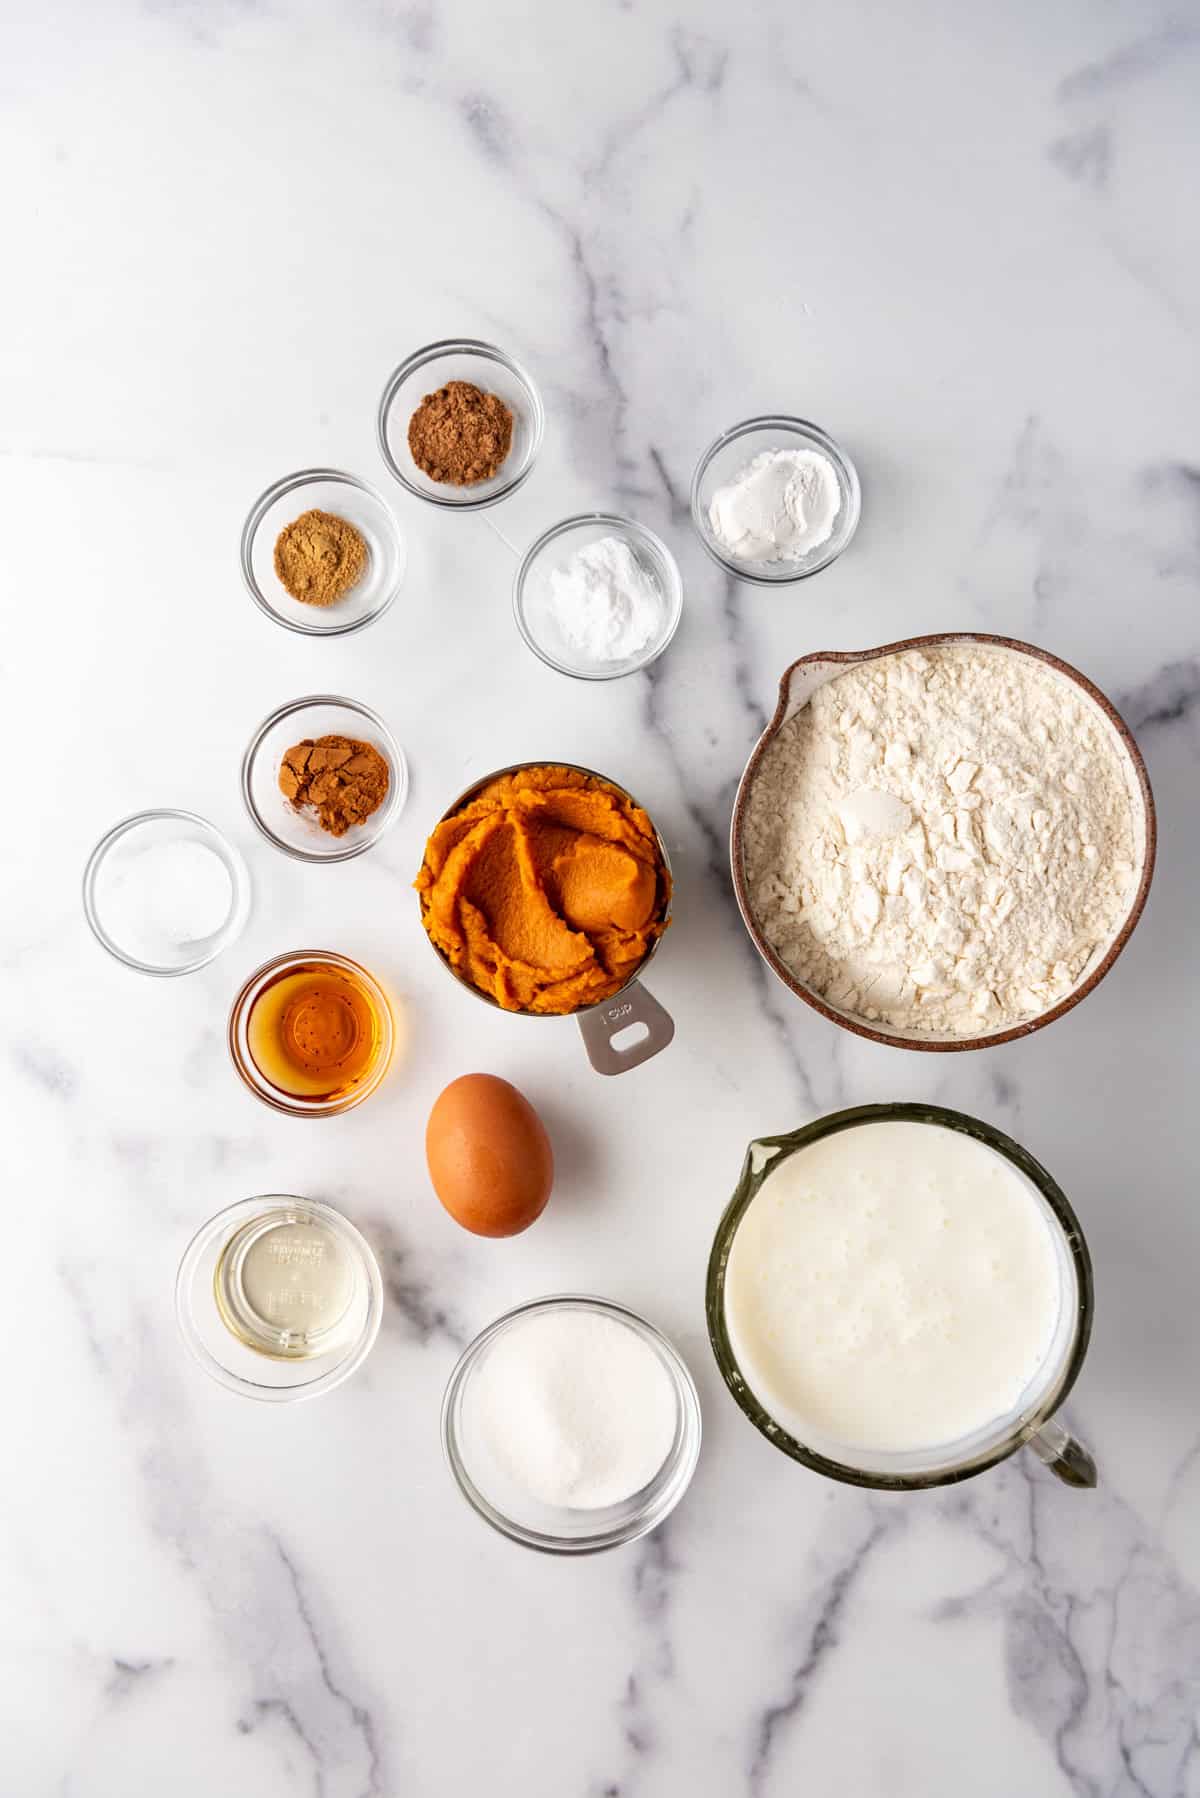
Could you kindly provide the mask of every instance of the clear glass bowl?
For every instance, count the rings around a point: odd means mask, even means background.
[[[359,478],[337,470],[316,468],[286,476],[267,489],[253,505],[243,528],[240,552],[243,577],[253,600],[265,614],[286,628],[305,635],[338,636],[361,630],[383,614],[395,598],[403,582],[407,559],[404,539],[383,497]],[[333,513],[355,526],[367,544],[368,562],[358,582],[330,606],[321,607],[293,599],[275,573],[274,544],[282,530],[311,508]]]
[[[275,1110],[289,1116],[310,1118],[339,1115],[359,1105],[377,1089],[387,1072],[395,1043],[395,1029],[390,1004],[381,986],[365,968],[337,952],[318,950],[291,952],[273,958],[248,977],[233,1002],[228,1025],[228,1041],[233,1064],[244,1083],[257,1098]],[[379,1038],[373,1060],[351,1088],[331,1098],[308,1098],[278,1088],[259,1067],[250,1051],[248,1027],[253,1005],[265,988],[288,973],[304,971],[316,964],[345,972],[364,986],[377,1013]]]
[[[339,1212],[321,1202],[288,1195],[264,1195],[240,1201],[214,1216],[198,1231],[186,1249],[177,1274],[175,1296],[177,1321],[185,1343],[203,1370],[226,1389],[259,1401],[286,1403],[320,1396],[343,1382],[362,1364],[375,1342],[380,1327],[383,1299],[382,1281],[376,1257],[358,1230]],[[225,1247],[244,1226],[276,1210],[320,1225],[346,1248],[354,1277],[347,1325],[327,1352],[302,1357],[277,1357],[247,1344],[227,1326],[217,1302],[217,1273]]]
[[[531,474],[543,434],[544,414],[541,399],[529,374],[502,350],[481,341],[465,339],[436,342],[413,353],[392,373],[384,389],[378,412],[378,435],[381,454],[393,477],[413,495],[436,506],[476,511],[497,503],[516,491]],[[460,487],[434,481],[416,465],[408,445],[408,423],[423,399],[452,380],[461,380],[499,396],[513,413],[513,434],[510,452],[496,474],[487,481]]]
[[[545,664],[563,674],[583,680],[609,680],[637,672],[652,663],[669,645],[680,622],[683,600],[682,580],[674,556],[658,536],[633,520],[616,514],[591,513],[569,517],[544,532],[532,545],[520,563],[514,582],[514,616],[524,642]],[[633,656],[610,662],[582,661],[560,631],[550,606],[549,576],[585,546],[609,536],[625,540],[636,560],[658,588],[661,604],[661,626],[653,639]]]
[[[349,860],[375,845],[403,811],[409,789],[406,756],[381,717],[363,704],[335,695],[315,695],[296,700],[272,712],[257,728],[242,758],[241,789],[249,815],[263,836],[282,852],[301,861],[333,863]],[[311,808],[297,809],[280,790],[278,776],[284,753],[302,740],[334,734],[372,743],[388,763],[391,777],[386,798],[373,814],[338,838],[321,828]]]
[[[243,858],[216,827],[198,815],[184,810],[158,809],[134,814],[115,825],[101,838],[88,859],[83,878],[83,904],[88,923],[100,944],[121,964],[147,974],[166,978],[193,972],[209,964],[239,936],[249,914],[250,880]],[[144,855],[166,844],[196,842],[218,856],[230,880],[229,909],[223,924],[203,937],[165,948],[161,958],[152,959],[139,954],[121,917],[120,891],[139,879]]]
[[[498,1532],[523,1545],[544,1552],[568,1555],[597,1552],[637,1540],[663,1522],[687,1490],[697,1463],[701,1439],[701,1415],[697,1391],[689,1370],[671,1343],[645,1319],[617,1303],[590,1296],[562,1294],[527,1302],[496,1319],[465,1349],[448,1382],[442,1408],[442,1438],[447,1461],[462,1494],[475,1511]],[[620,1503],[597,1509],[554,1507],[530,1498],[488,1496],[486,1456],[464,1426],[464,1405],[472,1378],[498,1337],[520,1319],[555,1310],[584,1311],[610,1318],[634,1331],[654,1351],[670,1381],[676,1400],[676,1424],[673,1443],[659,1472],[647,1486]]]
[[[860,519],[861,495],[858,474],[849,456],[828,434],[810,422],[781,414],[750,419],[727,430],[707,448],[696,467],[691,490],[691,513],[698,535],[712,559],[738,579],[765,585],[789,584],[819,572],[836,560],[851,541]],[[831,536],[801,559],[776,562],[744,561],[730,555],[713,535],[709,512],[714,492],[734,479],[755,456],[770,450],[811,450],[826,456],[835,469],[841,500]]]

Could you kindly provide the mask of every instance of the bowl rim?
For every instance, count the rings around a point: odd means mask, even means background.
[[[670,891],[663,915],[664,928],[654,940],[642,961],[618,990],[607,997],[564,1013],[540,1013],[528,1011],[510,1011],[456,972],[424,927],[424,906],[422,896],[418,895],[423,935],[442,966],[461,988],[507,1017],[557,1020],[566,1017],[580,1018],[590,1012],[612,1005],[619,996],[639,980],[661,946],[672,911],[675,893],[675,876],[665,841],[648,809],[623,785],[598,771],[560,758],[530,758],[497,769],[472,781],[438,818],[434,828],[447,821],[491,782],[532,767],[563,767],[594,778],[616,789],[649,819],[670,883]]]
[[[225,1037],[234,1069],[248,1091],[260,1102],[282,1115],[295,1118],[318,1119],[341,1115],[364,1103],[382,1084],[391,1066],[396,1046],[396,1027],[390,1000],[381,983],[368,968],[337,951],[317,948],[282,952],[259,964],[242,982],[230,1006]],[[243,1021],[248,1021],[251,997],[267,977],[293,964],[300,965],[310,962],[329,963],[360,978],[370,991],[380,1013],[382,1042],[378,1060],[368,1079],[341,1098],[310,1103],[287,1097],[279,1089],[271,1087],[249,1053],[243,1054],[238,1034]]]
[[[693,525],[706,553],[724,571],[739,580],[766,587],[778,587],[793,584],[820,572],[837,560],[854,539],[861,517],[861,482],[855,462],[840,442],[815,422],[793,415],[774,413],[753,417],[727,428],[711,441],[696,463],[690,489],[689,508]],[[781,573],[769,574],[755,571],[768,565],[743,562],[724,553],[714,540],[700,503],[700,489],[705,474],[714,457],[740,437],[762,430],[785,431],[805,439],[829,458],[838,469],[846,486],[850,518],[839,542],[836,530],[815,558],[802,566],[781,564]]]
[[[818,651],[796,658],[780,677],[777,707],[750,754],[736,791],[730,830],[730,867],[736,900],[747,932],[766,965],[794,995],[832,1022],[858,1036],[885,1046],[930,1053],[960,1052],[994,1047],[1022,1039],[1065,1015],[1089,995],[1114,964],[1143,913],[1154,869],[1157,845],[1156,810],[1146,765],[1131,731],[1108,697],[1082,672],[1049,651],[1016,638],[993,633],[957,631],[918,636],[859,651]],[[813,663],[834,663],[847,666],[916,650],[974,642],[1029,656],[1073,681],[1098,707],[1115,730],[1128,759],[1144,804],[1145,844],[1136,892],[1120,926],[1103,956],[1084,981],[1053,1006],[1033,1018],[996,1032],[943,1040],[914,1039],[881,1029],[836,1009],[797,979],[765,938],[754,917],[744,871],[744,830],[749,794],[766,750],[784,724],[793,673]]]
[[[551,1293],[523,1301],[500,1314],[475,1335],[461,1353],[447,1381],[442,1400],[440,1428],[444,1457],[459,1490],[471,1509],[500,1534],[522,1546],[550,1555],[575,1556],[597,1553],[632,1543],[661,1525],[681,1501],[691,1483],[699,1459],[703,1430],[702,1408],[694,1376],[679,1350],[659,1328],[632,1308],[596,1294],[570,1291]],[[455,1419],[457,1402],[468,1376],[485,1347],[521,1316],[566,1308],[597,1312],[618,1320],[652,1343],[674,1372],[684,1426],[679,1453],[669,1486],[658,1502],[622,1525],[575,1538],[558,1537],[521,1525],[494,1506],[468,1474],[459,1451]]]
[[[239,547],[240,565],[244,583],[258,608],[282,628],[309,637],[330,637],[351,635],[373,623],[391,607],[404,581],[407,562],[407,542],[383,494],[362,478],[349,472],[330,467],[312,467],[283,476],[263,491],[251,506],[242,528]],[[395,585],[375,607],[356,618],[325,624],[290,618],[279,611],[262,591],[254,575],[252,553],[255,537],[269,509],[282,497],[301,486],[316,481],[338,482],[359,489],[380,506],[392,532],[399,560],[399,572]]]
[[[592,511],[569,515],[545,530],[528,546],[518,565],[513,579],[512,600],[514,620],[524,644],[544,665],[569,678],[590,682],[616,680],[643,671],[661,656],[673,640],[682,618],[684,598],[682,574],[672,550],[656,532],[629,516],[607,511]],[[648,544],[662,563],[669,578],[669,591],[665,594],[668,616],[666,632],[657,643],[625,666],[586,670],[558,661],[538,643],[525,617],[524,596],[528,575],[536,559],[552,542],[576,528],[604,525]]]
[[[412,496],[447,511],[471,512],[483,510],[511,496],[525,483],[535,466],[544,435],[545,411],[540,391],[526,368],[506,351],[483,340],[464,337],[433,341],[414,351],[394,368],[384,384],[376,415],[377,442],[382,459],[390,474]],[[529,404],[532,428],[530,444],[523,465],[499,486],[481,495],[469,488],[464,490],[465,497],[455,498],[452,493],[429,493],[412,481],[393,456],[387,434],[388,419],[398,392],[408,378],[441,355],[475,356],[505,368],[525,391]]]
[[[242,756],[240,775],[241,793],[249,816],[261,835],[277,849],[294,859],[314,865],[334,864],[351,860],[375,846],[398,819],[407,804],[409,781],[407,758],[384,719],[365,703],[337,694],[315,694],[302,697],[276,708],[256,728]],[[383,813],[374,830],[350,846],[325,852],[306,850],[289,843],[275,833],[257,808],[252,793],[252,777],[255,763],[267,735],[286,718],[307,707],[316,705],[343,707],[366,720],[380,734],[391,763],[389,793],[380,809]]]
[[[84,916],[96,940],[116,961],[134,971],[158,978],[173,978],[199,971],[211,963],[240,936],[248,915],[252,885],[245,859],[221,829],[200,814],[181,808],[148,808],[120,819],[101,836],[92,849],[85,864],[81,885]],[[212,946],[203,954],[183,964],[170,967],[143,961],[121,949],[101,923],[95,897],[95,879],[107,854],[119,839],[138,827],[171,819],[189,824],[215,840],[231,880],[233,892],[231,907],[226,921],[212,939]]]

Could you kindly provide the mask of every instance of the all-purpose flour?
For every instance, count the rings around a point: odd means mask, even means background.
[[[1068,993],[1099,946],[1110,940],[1130,904],[1140,850],[1129,789],[1115,734],[1098,707],[1067,678],[1026,656],[985,645],[963,644],[912,651],[856,665],[820,688],[768,746],[748,800],[744,865],[755,915],[774,949],[800,980],[841,1009],[898,1030],[960,1036],[995,1031],[1043,1013]]]

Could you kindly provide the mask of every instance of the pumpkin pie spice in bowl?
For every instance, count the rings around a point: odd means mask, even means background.
[[[511,357],[497,347],[476,339],[438,341],[414,352],[390,375],[380,402],[377,421],[379,448],[390,473],[411,495],[447,509],[480,510],[507,498],[527,479],[534,466],[544,427],[542,400],[530,375]]]
[[[596,772],[573,764],[533,762],[503,768],[472,784],[445,812],[429,839],[417,881],[423,926],[443,964],[477,999],[525,1017],[576,1015],[592,1065],[605,1075],[623,1072],[658,1053],[673,1038],[674,1022],[638,981],[670,922],[671,872],[666,847],[648,815],[624,789]],[[624,1047],[614,1039],[636,1025],[645,1027],[640,1039]]]
[[[301,470],[274,483],[254,502],[243,528],[240,551],[243,580],[260,611],[289,630],[308,636],[334,636],[352,634],[378,619],[392,603],[404,580],[407,548],[395,520],[380,493],[350,473],[327,468]]]
[[[1029,643],[980,633],[951,633],[902,641],[864,652],[822,652],[800,658],[783,675],[776,712],[749,760],[734,804],[730,869],[748,933],[768,966],[795,995],[841,1027],[890,1046],[931,1051],[975,1049],[1015,1040],[1063,1015],[1090,992],[1113,964],[1141,916],[1155,864],[1155,811],[1145,765],[1129,731],[1105,696],[1074,668]]]
[[[276,848],[295,859],[312,862],[342,862],[363,853],[377,843],[403,810],[409,786],[405,755],[384,720],[367,705],[334,695],[312,695],[278,708],[256,729],[243,759],[241,781],[246,808],[259,831]]]

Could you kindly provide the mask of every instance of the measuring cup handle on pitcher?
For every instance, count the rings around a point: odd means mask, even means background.
[[[1060,1480],[1076,1489],[1096,1488],[1098,1478],[1096,1464],[1090,1452],[1057,1421],[1050,1418],[1028,1440],[1027,1445]]]
[[[675,1032],[674,1020],[661,1004],[635,979],[611,1000],[579,1015],[577,1021],[591,1065],[601,1075],[620,1075],[647,1061],[669,1045]],[[615,1039],[640,1025],[645,1031],[624,1048]]]

